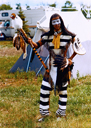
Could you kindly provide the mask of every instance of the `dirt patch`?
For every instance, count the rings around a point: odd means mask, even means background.
[[[26,85],[27,81],[26,79],[15,79],[11,78],[13,79],[4,79],[3,83],[1,80],[0,84],[0,88],[4,88],[10,86],[16,87],[17,86]]]
[[[15,48],[14,47],[10,48],[4,47],[5,48],[1,48],[0,51],[0,55],[1,57],[6,56],[10,56],[21,55],[23,53],[21,49],[19,50],[18,50]]]

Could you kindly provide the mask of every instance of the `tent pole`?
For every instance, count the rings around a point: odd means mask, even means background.
[[[43,65],[42,65],[36,74],[36,76],[37,76],[43,67]],[[49,56],[50,55],[48,55],[44,62],[45,64],[47,60],[48,60]]]
[[[32,52],[33,50],[32,47],[30,53],[27,66],[26,71],[27,72],[28,72],[30,60],[31,60]],[[33,40],[34,41],[37,30],[37,26],[36,28],[35,33]]]

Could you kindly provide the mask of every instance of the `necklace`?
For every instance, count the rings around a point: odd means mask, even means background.
[[[56,32],[55,30],[54,34],[56,36],[62,31],[60,30]]]

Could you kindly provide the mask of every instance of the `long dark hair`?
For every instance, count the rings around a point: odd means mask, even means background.
[[[49,36],[54,34],[54,28],[52,24],[52,19],[56,17],[60,17],[59,18],[61,21],[61,25],[60,26],[62,30],[63,34],[72,36],[73,38],[77,35],[71,32],[65,27],[64,22],[62,18],[59,14],[56,13],[54,14],[50,17],[50,21],[49,26],[50,31],[42,35],[48,34]]]

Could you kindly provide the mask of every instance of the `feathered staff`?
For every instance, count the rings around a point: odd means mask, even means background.
[[[17,33],[14,35],[13,40],[13,46],[16,47],[17,51],[18,50],[21,48],[24,54],[23,55],[23,59],[26,59],[27,55],[26,46],[27,48],[27,46],[24,40],[20,34],[18,33]],[[15,30],[15,32],[17,32],[17,29],[22,29],[23,23],[20,17],[14,13],[12,13],[10,17],[12,20],[11,22],[12,26]]]

